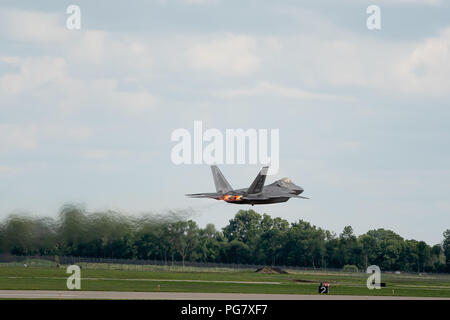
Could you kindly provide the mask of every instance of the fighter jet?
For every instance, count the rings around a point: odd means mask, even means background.
[[[276,203],[285,202],[292,198],[309,199],[300,195],[304,190],[295,184],[288,178],[283,178],[272,183],[266,186],[264,186],[268,170],[268,166],[263,167],[260,171],[251,185],[247,188],[237,189],[233,189],[223,175],[217,166],[213,165],[211,168],[216,189],[216,193],[208,193],[186,194],[186,196],[193,198],[209,198],[219,200],[223,200],[229,203],[240,204],[248,204],[255,205]]]

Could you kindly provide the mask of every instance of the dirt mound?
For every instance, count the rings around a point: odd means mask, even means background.
[[[298,279],[292,279],[292,281],[302,283],[317,283],[320,282],[316,280],[312,280]]]
[[[269,274],[287,274],[287,272],[281,269],[276,267],[272,267],[265,266],[263,267],[258,269],[254,272],[260,273]]]

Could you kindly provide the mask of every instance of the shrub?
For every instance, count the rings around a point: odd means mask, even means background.
[[[343,267],[343,271],[352,272],[358,272],[358,269],[356,265],[346,265]]]

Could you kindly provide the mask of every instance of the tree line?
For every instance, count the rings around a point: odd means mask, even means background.
[[[381,229],[372,230],[356,237],[351,226],[346,226],[339,235],[301,220],[291,223],[279,217],[273,218],[267,214],[260,214],[252,210],[240,210],[222,230],[217,230],[213,224],[208,224],[205,228],[201,228],[192,220],[178,212],[171,212],[163,216],[149,215],[134,217],[110,211],[88,213],[79,205],[65,205],[61,209],[57,218],[39,218],[18,214],[11,214],[0,223],[0,253],[18,255],[74,256],[81,257],[164,260],[168,264],[175,260],[182,261],[277,265],[319,268],[339,268],[350,267],[364,269],[373,264],[377,265],[383,270],[418,272],[450,272],[450,229],[444,231],[442,243],[431,246],[423,241],[405,239],[391,230]]]

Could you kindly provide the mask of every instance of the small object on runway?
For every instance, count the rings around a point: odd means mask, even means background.
[[[329,292],[330,283],[328,282],[323,282],[325,283],[320,283],[319,286],[318,290],[319,294],[328,294]]]

